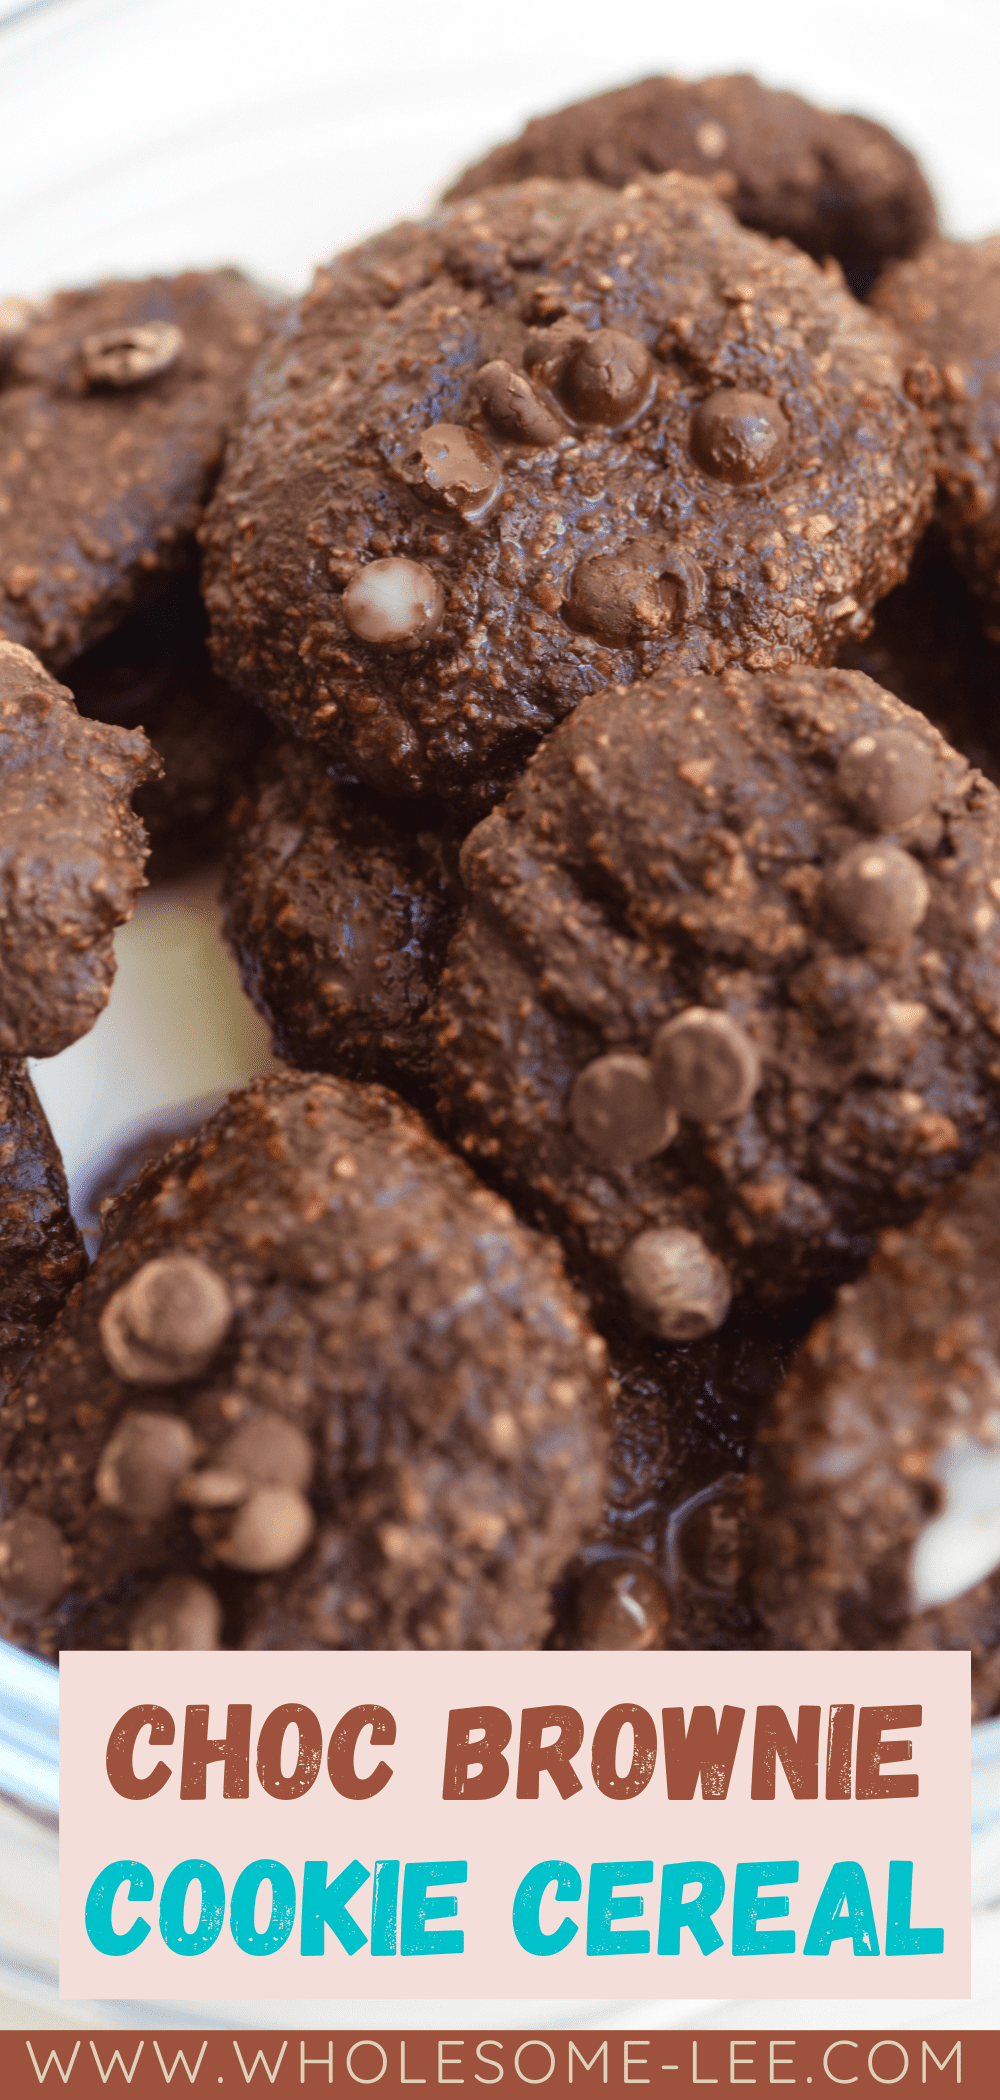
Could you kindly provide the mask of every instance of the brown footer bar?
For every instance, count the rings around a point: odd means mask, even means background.
[[[72,2095],[74,2100],[128,2093],[133,2100],[192,2092],[225,2100],[249,2090],[253,2095],[359,2095],[369,2088],[386,2097],[430,2100],[431,2090],[464,2085],[471,2098],[503,2087],[502,2100],[538,2087],[547,2098],[620,2095],[644,2088],[652,2100],[720,2100],[738,2087],[795,2090],[797,2100],[829,2100],[840,2091],[850,2100],[891,2090],[900,2095],[962,2095],[962,2100],[997,2100],[1000,2093],[1000,2033],[993,2031],[798,2030],[666,2031],[637,2027],[634,2032],[538,2029],[518,2031],[286,2031],[0,2031],[0,2096],[15,2100],[40,2092]]]

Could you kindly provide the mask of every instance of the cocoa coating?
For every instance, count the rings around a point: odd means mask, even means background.
[[[132,914],[147,852],[144,830],[129,805],[132,790],[159,765],[144,735],[82,720],[67,689],[57,685],[28,650],[0,638],[0,1055],[53,1056],[90,1028],[107,1001],[114,970],[112,932]]]
[[[673,169],[713,179],[740,221],[770,235],[788,238],[819,259],[835,256],[861,295],[887,257],[911,255],[936,228],[935,204],[914,155],[884,127],[862,117],[823,110],[788,92],[770,89],[746,74],[713,77],[697,82],[656,76],[531,120],[519,138],[499,147],[465,173],[447,194],[453,199],[532,176],[585,177],[619,188],[648,173]]]
[[[150,879],[177,873],[221,855],[227,816],[252,774],[256,760],[273,733],[268,719],[213,674],[206,647],[207,620],[193,572],[176,579],[152,604],[135,610],[114,632],[67,668],[66,676],[81,715],[127,728],[144,727],[162,764],[162,777],[147,780],[133,795],[133,806],[150,838]]]
[[[238,272],[224,271],[109,283],[59,294],[31,314],[0,375],[0,633],[33,649],[48,666],[60,669],[110,631],[137,601],[150,598],[168,576],[192,564],[195,531],[216,476],[248,369],[275,314],[271,301]]]
[[[61,1160],[23,1061],[0,1059],[0,1401],[27,1361],[41,1331],[49,1322],[74,1284],[87,1270],[84,1244],[69,1211],[67,1186]]]
[[[276,1055],[306,1069],[327,1070],[390,1084],[421,1105],[430,1102],[429,1071],[433,1042],[424,1020],[458,915],[461,893],[457,867],[458,831],[439,804],[382,805],[369,791],[335,781],[313,748],[286,738],[264,757],[252,790],[235,807],[229,829],[224,889],[226,931],[239,965],[244,988],[273,1028]]]
[[[906,388],[922,406],[934,440],[939,487],[939,515],[952,552],[979,603],[990,639],[1000,641],[1000,233],[978,242],[931,240],[916,258],[887,268],[872,294],[874,306],[898,327],[910,358]]]
[[[644,178],[620,196],[587,182],[534,181],[451,206],[421,226],[398,226],[331,263],[260,361],[204,532],[204,581],[216,666],[227,679],[357,777],[392,795],[432,792],[465,809],[485,812],[542,736],[591,691],[673,669],[759,668],[829,660],[904,572],[932,499],[930,441],[918,409],[902,394],[894,333],[851,300],[837,274],[743,229],[701,183],[670,175]],[[504,491],[479,521],[434,508],[411,485],[413,449],[441,421],[488,441],[500,464]],[[693,416],[721,388],[762,399],[768,478],[738,486],[698,466],[689,449]],[[425,569],[444,595],[440,623],[391,646],[359,633],[352,605],[381,563]],[[539,337],[560,330],[548,357]]]
[[[555,1248],[529,1231],[389,1093],[319,1076],[281,1075],[234,1095],[197,1135],[145,1170],[109,1211],[99,1258],[0,1413],[0,1457],[9,1498],[57,1526],[68,1546],[69,1587],[57,1610],[40,1619],[10,1613],[8,1635],[41,1648],[128,1645],[167,1576],[205,1582],[225,1606],[224,1644],[300,1647],[519,1647],[539,1644],[549,1623],[551,1584],[601,1510],[605,1352],[564,1279]],[[101,1349],[101,1318],[111,1298],[150,1262],[191,1253],[225,1281],[234,1309],[233,1323],[206,1373],[164,1393],[117,1379]],[[139,1519],[94,1492],[104,1453],[138,1412],[154,1422],[184,1422],[197,1448],[164,1516]],[[190,1499],[192,1480],[236,1474],[239,1500]],[[275,1417],[309,1442],[312,1478],[303,1482],[300,1439],[275,1437]]]
[[[441,1118],[466,1157],[515,1194],[533,1220],[555,1228],[598,1305],[627,1318],[620,1266],[637,1235],[679,1228],[694,1235],[727,1269],[733,1289],[775,1304],[853,1272],[882,1224],[912,1217],[940,1183],[961,1173],[1000,1127],[1000,796],[922,718],[860,675],[802,667],[783,674],[660,677],[586,700],[543,746],[506,802],[468,835],[460,859],[469,900],[451,945],[433,1015]],[[712,1123],[691,1115],[697,1096],[678,1099],[682,1128],[669,1148],[629,1167],[598,1161],[574,1132],[570,1104],[578,1074],[609,1053],[656,1059],[661,1030],[695,1008],[707,1009],[748,1046],[742,1115]],[[873,834],[842,794],[836,768],[858,738],[903,730],[927,751],[933,787],[925,809],[893,834]],[[844,925],[829,900],[853,855],[903,874],[904,927]]]
[[[972,1650],[974,1714],[988,1713],[1000,1699],[1000,1576],[995,1571],[950,1602],[921,1610],[913,1601],[911,1575],[914,1550],[944,1500],[939,1469],[948,1452],[967,1439],[994,1468],[997,1430],[995,1363],[1000,1340],[996,1278],[1000,1249],[1000,1161],[992,1154],[954,1187],[942,1192],[909,1230],[886,1232],[863,1280],[842,1290],[833,1309],[812,1331],[769,1412],[761,1437],[754,1500],[755,1600],[776,1646],[787,1648],[968,1648]]]

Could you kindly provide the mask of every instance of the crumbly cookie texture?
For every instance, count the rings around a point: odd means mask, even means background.
[[[115,927],[131,917],[148,850],[146,835],[130,804],[133,789],[159,773],[159,761],[144,735],[81,719],[69,692],[53,680],[29,650],[0,638],[0,1056],[51,1056],[88,1031],[107,1002],[114,971],[112,939]]]
[[[6,360],[0,359],[0,633],[32,649],[57,671],[115,627],[135,603],[152,596],[168,576],[194,561],[194,533],[214,482],[247,374],[274,315],[273,301],[235,270],[104,284],[58,294],[42,308],[27,312]]]
[[[252,790],[237,803],[230,822],[224,889],[226,932],[239,963],[244,988],[273,1027],[275,1053],[296,1065],[389,1083],[420,1104],[429,1103],[432,1038],[425,1019],[460,908],[461,890],[457,867],[459,836],[439,804],[385,804],[365,789],[337,782],[310,746],[287,738],[265,755]]]
[[[1000,1698],[1000,1393],[998,1300],[1000,1161],[992,1154],[954,1188],[941,1193],[913,1227],[885,1232],[867,1276],[842,1290],[832,1312],[817,1324],[778,1395],[760,1439],[755,1498],[755,1600],[777,1646],[811,1648],[967,1648],[972,1650],[974,1712],[987,1714]]]
[[[914,155],[884,127],[864,117],[820,109],[788,91],[773,90],[746,74],[718,76],[695,82],[661,76],[647,79],[531,120],[518,138],[495,149],[461,176],[448,193],[450,201],[493,186],[538,176],[593,179],[618,189],[648,173],[674,170],[711,179],[740,222],[774,237],[786,237],[821,261],[835,256],[860,296],[886,259],[913,254],[937,229],[934,201]]]
[[[912,1217],[937,1186],[965,1169],[1000,1126],[1000,796],[924,719],[859,674],[803,668],[780,674],[661,677],[591,698],[543,746],[506,802],[468,836],[461,858],[470,904],[451,946],[436,1007],[440,1113],[461,1149],[559,1235],[598,1303],[662,1335],[687,1338],[721,1324],[734,1292],[777,1303],[850,1274],[883,1224]]]
[[[140,1177],[111,1209],[99,1258],[0,1415],[4,1477],[17,1506],[0,1539],[25,1535],[20,1586],[0,1579],[8,1635],[48,1653],[65,1646],[536,1647],[549,1627],[551,1584],[600,1511],[604,1472],[605,1351],[564,1277],[556,1248],[529,1231],[391,1094],[326,1077],[293,1075],[258,1081]]]
[[[935,238],[914,259],[888,267],[872,292],[873,306],[897,327],[908,351],[907,390],[923,407],[935,445],[942,522],[956,558],[981,605],[987,630],[993,640],[1000,640],[1000,233],[972,243]]]
[[[644,178],[619,195],[588,182],[532,181],[455,204],[421,226],[401,225],[330,264],[261,360],[202,537],[214,652],[223,675],[365,782],[391,794],[433,793],[482,814],[543,735],[591,691],[670,670],[828,662],[903,573],[932,501],[930,442],[919,412],[901,391],[895,332],[852,300],[839,272],[743,229],[704,185],[680,174]]]
[[[74,1283],[85,1273],[87,1265],[83,1242],[69,1212],[65,1178],[60,1157],[23,1061],[0,1058],[0,1397],[16,1362],[51,1319]]]

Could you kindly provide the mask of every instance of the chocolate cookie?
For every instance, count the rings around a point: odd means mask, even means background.
[[[309,745],[287,739],[266,754],[253,789],[233,810],[223,893],[227,932],[248,994],[273,1027],[275,1054],[307,1069],[329,1070],[393,1085],[422,1104],[430,1101],[431,1036],[424,1020],[459,912],[458,835],[439,805],[380,803],[368,790],[336,782]]]
[[[462,1149],[559,1234],[597,1301],[662,1335],[688,1338],[722,1323],[734,1291],[774,1304],[849,1274],[884,1223],[913,1216],[936,1186],[968,1166],[1000,1124],[1000,796],[923,719],[859,674],[801,668],[786,674],[659,678],[591,698],[546,742],[505,804],[468,836],[461,858],[470,904],[451,946],[436,1009],[440,1113]]]
[[[61,1161],[24,1062],[0,1058],[0,1397],[42,1328],[48,1324],[72,1286],[86,1272],[87,1262],[82,1240],[69,1213],[67,1189]],[[0,1479],[0,1508],[4,1487]]]
[[[1000,1427],[996,1362],[1000,1339],[997,1275],[1000,1252],[1000,1162],[993,1154],[957,1186],[942,1193],[910,1229],[886,1231],[867,1276],[842,1291],[834,1309],[814,1330],[778,1396],[761,1439],[755,1497],[756,1602],[778,1647],[972,1649],[974,1712],[989,1713],[1000,1701]]]
[[[52,668],[60,669],[111,630],[138,600],[151,597],[169,574],[192,564],[195,530],[213,485],[247,373],[275,309],[263,293],[234,270],[99,285],[58,295],[25,322],[0,373],[0,633],[31,648]]]
[[[327,268],[255,372],[244,431],[233,446],[204,531],[206,594],[221,673],[367,783],[392,794],[428,793],[483,812],[543,735],[589,692],[657,672],[829,660],[904,572],[933,495],[928,434],[898,385],[894,334],[854,304],[837,273],[742,229],[702,184],[675,174],[641,181],[619,196],[589,183],[532,182],[476,198],[368,242]]]
[[[740,222],[772,236],[787,238],[817,258],[836,257],[860,297],[887,259],[912,255],[937,228],[934,202],[915,156],[884,127],[863,117],[821,110],[793,93],[767,88],[749,74],[712,77],[698,82],[656,76],[531,120],[517,139],[496,149],[464,173],[448,193],[450,201],[496,185],[538,176],[591,179],[619,189],[644,174],[672,170],[712,179]]]
[[[154,603],[131,614],[114,633],[68,668],[66,675],[82,715],[132,728],[140,724],[149,734],[162,765],[162,777],[150,780],[137,790],[132,804],[149,834],[151,853],[148,871],[152,878],[171,875],[220,854],[228,816],[241,788],[247,786],[257,756],[273,733],[268,720],[213,673],[206,648],[207,619],[193,574],[177,579]]]
[[[0,1555],[15,1526],[30,1534],[21,1589],[0,1581],[10,1637],[50,1650],[75,1646],[518,1647],[537,1645],[549,1625],[551,1584],[601,1507],[605,1346],[589,1329],[551,1243],[538,1241],[392,1095],[319,1076],[261,1079],[143,1174],[111,1209],[98,1260],[0,1417],[1,1458],[19,1509],[0,1532]]]
[[[28,650],[0,638],[0,1055],[54,1055],[90,1028],[107,1001],[114,972],[112,937],[115,927],[131,917],[147,853],[145,834],[129,803],[132,790],[159,767],[145,736],[81,719],[67,690],[56,683]]]
[[[969,589],[947,556],[946,544],[935,527],[921,544],[907,579],[879,603],[869,637],[848,643],[837,658],[840,668],[860,671],[928,717],[958,752],[1000,785],[1000,649],[984,635]]]
[[[905,380],[908,390],[923,406],[935,440],[940,491],[940,516],[955,555],[982,607],[990,639],[1000,641],[1000,237],[999,233],[976,243],[934,239],[914,260],[889,267],[872,293],[874,306],[897,325],[913,360]]]

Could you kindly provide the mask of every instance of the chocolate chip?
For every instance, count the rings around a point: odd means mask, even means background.
[[[530,329],[524,344],[522,355],[525,368],[536,382],[549,389],[556,388],[569,359],[587,339],[588,332],[583,322],[572,315],[563,315],[550,326]]]
[[[742,1028],[728,1014],[692,1006],[669,1021],[657,1034],[652,1053],[653,1070],[661,1098],[679,1114],[703,1122],[737,1119],[744,1113],[761,1082],[761,1065],[756,1046]]]
[[[255,1573],[271,1572],[287,1567],[297,1560],[309,1542],[315,1526],[313,1511],[305,1496],[295,1487],[281,1486],[258,1488],[240,1508],[228,1536],[216,1546],[217,1557],[234,1568]]]
[[[34,310],[30,302],[22,298],[10,297],[0,300],[0,369],[5,364],[26,334]]]
[[[865,944],[897,940],[916,930],[924,918],[930,898],[929,885],[918,863],[902,849],[891,844],[859,845],[846,852],[827,875],[826,889],[829,902],[846,931]]]
[[[606,328],[595,332],[570,358],[561,376],[560,396],[572,417],[578,422],[615,428],[635,418],[650,397],[654,360],[643,343],[622,331]]]
[[[444,614],[444,593],[438,580],[427,566],[404,557],[392,557],[368,563],[352,577],[341,600],[345,622],[355,636],[373,646],[394,649],[414,649],[436,632]]]
[[[105,387],[124,389],[139,385],[162,375],[176,363],[184,347],[184,332],[173,323],[161,320],[99,331],[84,338],[80,352],[82,375],[91,388]]]
[[[0,1528],[0,1601],[28,1616],[44,1613],[56,1602],[66,1587],[62,1534],[48,1518],[23,1509],[6,1519]]]
[[[101,1455],[95,1475],[95,1490],[102,1503],[134,1521],[156,1521],[167,1515],[173,1505],[179,1484],[191,1467],[195,1452],[195,1439],[189,1424],[183,1418],[166,1414],[137,1412],[125,1414]]]
[[[420,435],[402,467],[402,477],[432,508],[455,511],[468,522],[478,522],[492,508],[502,488],[500,462],[487,440],[477,432],[460,425],[443,422],[429,426]]]
[[[699,564],[673,543],[652,538],[628,543],[618,554],[588,556],[574,569],[562,613],[570,627],[613,643],[640,641],[668,631],[697,616],[705,598],[705,576]]]
[[[666,1590],[653,1570],[622,1560],[609,1560],[593,1564],[580,1579],[575,1600],[578,1647],[593,1650],[645,1650],[660,1646],[671,1615]]]
[[[721,1326],[732,1302],[728,1272],[697,1234],[680,1227],[651,1228],[639,1234],[628,1247],[621,1263],[621,1279],[627,1294],[644,1325],[667,1339],[693,1340]]]
[[[221,1646],[223,1608],[216,1594],[204,1583],[193,1577],[170,1577],[163,1581],[138,1608],[132,1617],[129,1628],[129,1648],[134,1651],[215,1650]]]
[[[540,397],[527,379],[505,360],[497,359],[483,366],[476,376],[476,392],[489,419],[502,435],[514,441],[537,446],[550,446],[566,434],[565,425]]]
[[[217,1465],[211,1465],[186,1475],[177,1488],[177,1499],[200,1509],[213,1509],[234,1507],[246,1499],[251,1487],[246,1475],[229,1471]]]
[[[789,425],[777,404],[764,394],[725,387],[710,394],[695,411],[691,425],[690,448],[693,459],[705,473],[737,486],[760,482],[772,476],[783,463],[788,449]]]
[[[584,1145],[609,1165],[629,1165],[650,1159],[670,1144],[677,1130],[677,1118],[659,1096],[649,1060],[637,1054],[613,1052],[593,1060],[576,1076],[570,1096],[569,1113],[574,1132]]]
[[[677,1577],[708,1595],[732,1594],[738,1586],[743,1571],[748,1529],[744,1482],[739,1478],[728,1474],[688,1500],[672,1513],[668,1534],[670,1555]]]
[[[227,1472],[244,1476],[247,1481],[263,1485],[307,1488],[311,1479],[315,1461],[314,1447],[301,1428],[276,1413],[262,1411],[240,1426],[227,1440],[215,1456],[217,1464]]]
[[[100,1319],[101,1342],[109,1365],[119,1377],[131,1382],[164,1385],[194,1377],[205,1369],[224,1338],[233,1316],[227,1286],[211,1268],[192,1255],[182,1253],[151,1259],[110,1298]]]
[[[846,800],[874,829],[891,829],[922,813],[931,798],[935,779],[935,759],[929,747],[913,734],[900,728],[858,736],[841,754],[837,767],[837,783]]]

